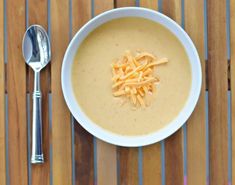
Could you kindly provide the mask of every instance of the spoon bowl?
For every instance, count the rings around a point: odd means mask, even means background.
[[[26,63],[35,71],[39,71],[43,68],[50,62],[51,58],[50,41],[46,31],[45,32],[44,28],[39,25],[31,25],[26,31],[25,36],[24,34],[22,49],[24,58]]]

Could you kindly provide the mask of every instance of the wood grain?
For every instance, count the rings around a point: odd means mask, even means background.
[[[146,185],[150,185],[161,184],[162,179],[161,176],[162,175],[161,168],[161,144],[159,143],[158,143],[148,146],[142,148],[143,154],[143,184]],[[154,10],[158,10],[158,1],[144,0],[140,0],[140,6],[143,7],[149,8]]]
[[[143,184],[146,185],[150,185],[161,184],[162,182],[161,178],[162,180],[161,161],[161,146],[160,142],[149,146],[143,147]]]
[[[230,48],[231,54],[230,63],[230,67],[231,91],[231,112],[232,138],[232,184],[235,184],[235,62],[234,64],[235,60],[235,0],[230,0],[230,44],[231,50]]]
[[[73,0],[72,3],[72,32],[73,36],[89,19],[91,19],[92,15],[91,5],[91,1],[83,0]]]
[[[81,185],[85,184],[88,185],[93,185],[94,183],[94,153],[93,136],[91,135],[85,130],[75,121],[74,122],[74,142],[75,148],[74,152],[75,160],[75,181],[76,185]],[[73,0],[72,3],[72,34],[74,35],[91,17],[91,1],[83,0]]]
[[[171,136],[165,140],[165,177],[166,185],[173,185],[171,184],[178,185],[182,185],[184,181],[183,166],[183,130],[181,129],[179,130]]]
[[[112,184],[113,185],[117,185],[117,147],[113,145],[109,144],[98,139],[96,139],[97,143],[97,185],[108,185]],[[107,1],[99,0],[95,0],[94,3],[94,14],[97,15],[103,12],[111,9],[115,6],[113,0],[105,0]]]
[[[22,49],[21,51],[22,40],[25,30],[25,1],[23,0],[16,1],[12,0],[7,0],[7,28],[8,32],[7,39],[8,53],[7,76],[8,106],[8,132],[9,172],[10,184],[27,185],[28,183],[27,155],[27,130],[26,107],[26,66],[22,56]]]
[[[53,183],[57,185],[72,184],[71,146],[71,133],[70,114],[63,97],[61,86],[61,66],[64,53],[69,42],[69,0],[51,0],[51,42],[52,50],[51,73],[52,112],[52,135],[51,135],[53,155],[52,154],[53,160],[52,173]]]
[[[5,76],[4,57],[4,16],[3,18],[4,10],[4,1],[2,0],[0,3],[0,47],[0,90],[1,88],[0,95],[0,139],[0,162],[1,160],[0,167],[0,184],[5,185],[6,185],[6,155],[5,157],[6,152],[6,148],[5,144],[6,140],[5,141],[6,136],[5,131]]]
[[[209,155],[210,163],[210,184],[217,185],[228,184],[228,129],[227,125],[228,121],[227,113],[227,91],[228,87],[227,70],[227,64],[226,41],[226,2],[218,0],[207,0],[208,24],[208,80],[209,102],[209,141],[210,151]]]
[[[50,81],[50,64],[48,64],[45,69],[44,68],[41,72],[41,82],[42,104],[42,115],[43,133],[43,150],[45,163],[42,165],[33,165],[31,166],[32,182],[33,185],[49,185],[50,181],[50,172],[49,149],[50,145],[49,128],[49,103],[48,95],[50,88],[49,79]],[[47,28],[47,1],[29,0],[28,3],[28,17],[29,25],[36,24],[42,25],[46,30]],[[27,88],[31,97],[33,92],[34,76],[32,69],[28,69],[28,86]],[[30,98],[30,110],[30,115],[32,115],[32,98]],[[32,119],[30,120],[32,124]]]
[[[115,2],[117,8],[120,7],[135,6],[136,5],[136,1],[134,0],[115,0],[116,4]]]
[[[123,185],[136,185],[139,183],[138,170],[138,148],[129,148],[119,147],[118,150],[118,154],[120,170],[120,184]],[[120,7],[131,6],[135,6],[135,0],[124,0],[126,1],[120,0],[116,0],[116,4],[117,8]]]
[[[165,140],[165,165],[166,185],[173,185],[171,184],[177,185],[181,185],[184,183],[183,164],[183,129],[181,128],[174,134]],[[180,26],[182,22],[181,15],[181,0],[165,0],[161,3],[163,3],[163,13],[170,17],[174,20],[175,20]]]
[[[206,185],[206,132],[205,101],[205,68],[204,45],[204,0],[192,0],[190,1],[185,1],[185,29],[193,41],[196,47],[199,54],[201,60],[202,74],[202,87],[200,97],[196,107],[193,113],[187,122],[187,179],[188,185]]]
[[[86,131],[77,123],[75,123],[74,127],[74,131],[75,135],[74,135],[75,155],[75,184],[78,185],[93,185],[94,183],[94,154],[93,141],[93,137]]]
[[[133,148],[119,147],[118,150],[118,156],[120,163],[120,185],[138,185],[139,181],[138,172],[138,148]]]
[[[97,139],[97,185],[108,185],[112,184],[113,185],[117,185],[117,154],[116,156],[117,151],[117,147],[113,145],[109,144]]]
[[[163,13],[170,17],[174,20],[181,26],[182,22],[182,13],[181,15],[182,9],[181,4],[181,0],[162,0],[162,3]]]
[[[155,10],[158,10],[158,0],[140,0],[140,6],[143,7]]]
[[[99,0],[94,0],[94,14],[97,15],[103,12],[114,8],[114,1],[112,0],[105,0],[107,1]]]

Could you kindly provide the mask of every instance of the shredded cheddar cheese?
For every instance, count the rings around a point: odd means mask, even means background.
[[[118,97],[124,97],[129,99],[136,108],[140,106],[140,107],[144,108],[150,105],[150,96],[156,92],[156,86],[160,81],[159,77],[154,76],[154,71],[158,65],[166,64],[169,60],[167,58],[163,58],[157,59],[157,57],[150,53],[146,52],[138,52],[134,57],[130,51],[126,51],[124,55],[118,60],[113,62],[111,66],[113,75],[112,79],[113,85],[112,83],[113,96]]]

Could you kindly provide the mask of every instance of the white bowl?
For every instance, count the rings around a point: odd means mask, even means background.
[[[67,49],[63,60],[61,81],[62,79],[62,88],[65,100],[71,112],[77,121],[89,132],[98,138],[109,143],[122,146],[134,147],[148,145],[159,141],[169,136],[179,129],[186,121],[189,117],[194,109],[198,100],[200,92],[202,79],[201,76],[201,67],[199,57],[196,49],[193,43],[190,38],[184,30],[175,22],[166,16],[158,12],[143,8],[130,7],[124,8],[114,9],[103,13],[97,16],[84,25],[76,34],[71,41]],[[190,93],[187,101],[185,105],[181,111],[175,119],[163,128],[152,133],[147,135],[135,136],[124,136],[116,134],[102,128],[93,122],[82,110],[75,98],[72,87],[71,78],[71,71],[73,60],[78,48],[83,41],[89,33],[102,24],[108,21],[122,17],[140,17],[148,19],[153,21],[159,23],[171,31],[180,41],[183,45],[185,49],[190,60],[192,75],[192,83]]]

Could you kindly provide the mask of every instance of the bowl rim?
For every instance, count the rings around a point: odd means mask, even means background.
[[[188,119],[194,110],[199,98],[201,90],[202,80],[202,75],[200,59],[195,46],[190,38],[186,32],[174,21],[170,18],[161,13],[146,8],[136,7],[124,7],[110,10],[102,13],[87,22],[74,36],[70,42],[66,50],[63,60],[61,71],[61,78],[62,90],[64,97],[66,103],[70,111],[75,118],[82,127],[94,136],[108,143],[120,146],[131,147],[136,147],[149,145],[155,143],[164,139],[168,137],[177,131]],[[136,136],[126,136],[117,134],[109,131],[99,126],[91,120],[85,114],[80,108],[79,104],[76,102],[76,107],[69,94],[73,92],[68,92],[67,87],[66,74],[65,76],[66,65],[71,49],[82,32],[86,31],[87,27],[93,24],[98,20],[108,16],[115,13],[122,13],[126,11],[130,12],[133,11],[139,11],[140,15],[142,13],[151,14],[156,17],[158,16],[162,20],[167,22],[179,30],[188,43],[189,48],[190,47],[195,58],[197,70],[198,70],[196,79],[196,83],[194,79],[194,85],[192,78],[191,86],[195,85],[194,92],[192,92],[192,86],[187,101],[191,101],[189,106],[185,109],[186,105],[182,108],[180,112],[176,118],[164,127],[160,129],[149,134]],[[190,57],[189,59],[191,67],[191,73],[193,73],[192,68],[192,63]],[[139,14],[134,17],[141,17]],[[90,32],[94,30],[97,27],[94,27]],[[189,55],[186,49],[185,47],[187,55]],[[150,20],[150,18],[142,17],[145,18]],[[110,18],[109,21],[114,19]],[[167,29],[172,32],[168,27]],[[176,34],[177,39],[179,39]],[[165,25],[162,26],[166,27]]]

